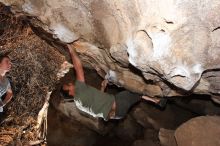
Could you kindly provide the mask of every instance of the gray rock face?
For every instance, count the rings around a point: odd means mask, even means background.
[[[220,35],[220,1],[216,0],[162,0],[134,0],[130,1],[116,0],[106,1],[108,0],[77,0],[73,1],[69,0],[0,0],[4,4],[13,6],[13,12],[36,17],[41,23],[36,23],[35,19],[29,20],[34,26],[38,26],[50,33],[56,38],[65,43],[69,43],[79,39],[81,47],[76,49],[81,55],[82,60],[89,62],[90,66],[96,69],[101,76],[105,76],[115,84],[126,88],[133,91],[146,94],[150,96],[175,96],[187,93],[215,94],[220,95],[220,66],[219,62],[220,48],[220,40],[218,36]],[[139,74],[133,70],[139,70]]]

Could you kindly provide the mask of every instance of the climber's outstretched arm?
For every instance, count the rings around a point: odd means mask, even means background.
[[[76,73],[76,77],[78,81],[85,82],[84,73],[83,67],[81,62],[75,50],[74,43],[72,46],[68,44],[67,46],[69,50],[71,57]]]

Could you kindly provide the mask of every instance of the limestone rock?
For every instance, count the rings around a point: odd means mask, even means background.
[[[218,116],[204,116],[202,117],[198,117],[190,120],[180,126],[175,132],[175,136],[178,146],[187,146],[185,145],[192,146],[216,146],[220,145],[220,126],[219,128],[220,121],[220,117]]]
[[[177,146],[176,141],[174,135],[175,130],[174,132],[174,130],[170,130],[161,128],[159,132],[159,136],[160,142],[162,146]]]
[[[48,128],[47,141],[47,145],[60,146],[60,145],[79,146],[92,146],[96,141],[98,137],[98,134],[94,131],[88,128],[82,124],[76,121],[72,120],[56,110],[52,107],[49,108],[48,123]]]
[[[119,124],[115,129],[116,135],[121,139],[129,141],[133,141],[139,137],[142,133],[142,128],[131,116],[127,116],[126,119],[125,119],[119,123]]]
[[[193,97],[186,99],[182,98],[175,100],[175,104],[194,113],[196,113],[198,115],[220,115],[220,109],[218,105],[217,105],[213,102],[208,100],[207,97],[205,97],[198,99],[198,97],[202,97],[197,95],[193,95]],[[207,100],[204,100],[205,99]]]
[[[181,125],[183,121],[187,121],[188,119],[193,117],[192,113],[189,112],[172,105],[167,105],[166,109],[162,110],[160,110],[160,109],[145,103],[141,103],[141,104],[132,110],[131,114],[136,121],[145,128],[148,129],[152,129],[152,128],[159,131],[160,128],[175,129],[180,125]],[[181,114],[181,117],[178,115]]]
[[[161,145],[150,140],[139,140],[135,141],[132,145],[133,146],[159,146]]]
[[[84,40],[86,49],[78,50],[81,55],[82,60],[97,70],[103,78],[109,71],[115,72],[111,81],[117,85],[122,86],[130,90],[154,96],[169,96],[182,95],[193,92],[198,93],[215,95],[219,96],[219,68],[220,42],[219,37],[220,31],[219,27],[220,23],[220,0],[181,0],[167,0],[159,1],[143,0],[121,1],[115,0],[109,1],[105,0],[101,1],[97,0],[74,0],[76,1],[64,0],[0,0],[4,4],[12,6],[12,9],[15,14],[23,14],[29,16],[29,20],[33,27],[42,29],[63,43],[69,43],[78,40]],[[137,69],[134,71],[130,66]],[[135,83],[130,84],[129,80]]]

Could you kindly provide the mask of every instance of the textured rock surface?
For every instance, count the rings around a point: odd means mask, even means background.
[[[82,124],[76,121],[72,120],[71,120],[51,107],[49,108],[48,123],[48,130],[47,141],[47,145],[52,146],[68,145],[69,146],[92,146],[95,142],[98,137],[98,135],[96,132],[92,131],[87,128]]]
[[[161,146],[177,146],[176,140],[174,136],[174,134],[175,130],[170,130],[162,128],[161,128],[159,132],[158,137],[159,137]]]
[[[141,136],[143,131],[143,127],[136,122],[131,116],[127,116],[126,119],[125,119],[119,123],[115,129],[116,135],[118,137],[121,139],[129,141],[133,141],[137,139]]]
[[[161,128],[159,132],[159,136],[160,142],[162,146],[211,146],[216,146],[220,145],[220,130],[219,126],[220,122],[220,117],[218,116],[200,116],[202,117],[197,117],[190,120],[184,123],[175,130],[170,130]]]
[[[172,105],[167,105],[166,109],[164,110],[160,110],[157,108],[153,106],[149,105],[145,103],[140,103],[137,107],[133,109],[131,113],[134,119],[141,125],[145,128],[148,129],[152,129],[159,130],[160,128],[175,129],[185,121],[193,117],[193,114],[188,111],[185,111],[185,110]],[[181,115],[181,116],[178,115],[182,114]]]
[[[205,117],[198,117],[190,120],[179,127],[175,132],[175,136],[178,146],[187,146],[185,145],[192,146],[216,146],[220,145],[220,130],[219,126],[220,122],[220,117],[218,116],[207,116]]]
[[[150,140],[137,140],[137,142],[136,140],[132,146],[160,146],[160,145],[155,143]]]
[[[147,94],[151,96],[171,96],[194,92],[196,93],[215,94],[219,95],[220,87],[220,67],[219,62],[220,48],[220,41],[218,36],[220,35],[220,1],[216,0],[191,0],[193,1],[185,0],[131,0],[133,1],[115,0],[110,1],[104,0],[62,0],[0,0],[4,4],[13,6],[14,13],[24,14],[38,18],[29,20],[35,26],[39,26],[63,42],[72,42],[78,39],[83,40],[82,46],[87,48],[77,50],[82,54],[80,57],[98,71],[100,75],[104,77],[107,73],[110,80],[119,86],[123,86],[127,89]],[[139,70],[138,74],[133,70]],[[37,23],[37,19],[42,23]]]

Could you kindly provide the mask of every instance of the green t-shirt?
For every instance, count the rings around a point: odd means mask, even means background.
[[[105,93],[97,89],[77,80],[76,79],[75,86],[75,94],[74,98],[76,105],[78,109],[91,115],[94,117],[101,117],[105,119],[106,120],[108,120],[108,115],[111,109],[113,103],[115,99],[115,96],[110,94]]]

